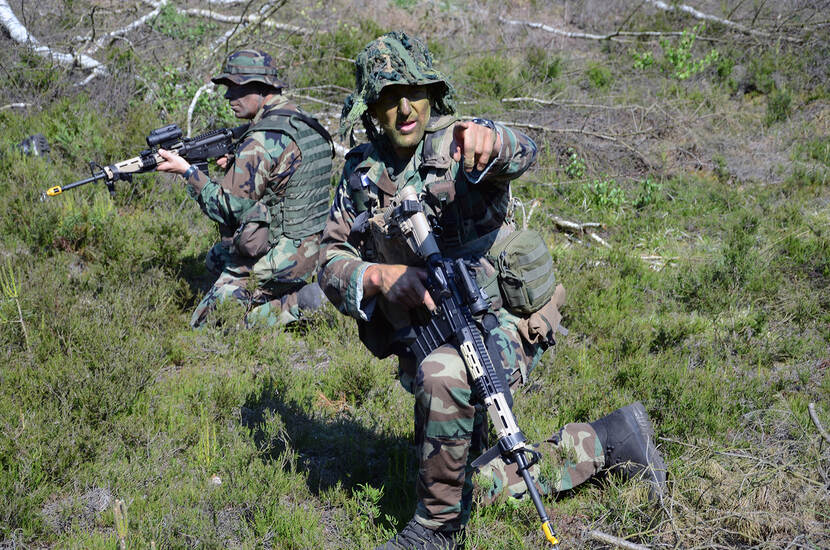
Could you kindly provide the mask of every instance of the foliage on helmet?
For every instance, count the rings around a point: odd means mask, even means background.
[[[358,55],[355,61],[355,91],[346,98],[341,116],[341,137],[351,134],[354,124],[361,119],[372,139],[374,127],[368,109],[379,99],[381,91],[387,86],[396,84],[411,85],[424,85],[432,87],[433,111],[438,114],[451,114],[455,112],[454,89],[444,74],[433,67],[432,56],[423,42],[400,31],[392,31],[370,42]]]

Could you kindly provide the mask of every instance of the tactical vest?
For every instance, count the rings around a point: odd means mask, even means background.
[[[453,139],[452,126],[458,119],[452,116],[443,116],[431,120],[424,136],[422,155],[425,160],[421,166],[424,197],[424,207],[428,218],[440,221],[440,235],[436,234],[439,247],[445,255],[452,257],[474,257],[483,255],[496,240],[503,238],[513,230],[512,211],[508,192],[495,192],[486,196],[480,191],[474,191],[471,184],[463,177],[453,177],[451,169],[453,161],[450,152],[450,145]],[[396,191],[376,182],[377,189],[365,186],[363,179],[365,172],[355,171],[350,176],[348,182],[353,200],[353,206],[358,214],[369,209],[369,219],[380,209],[387,207]],[[501,219],[493,221],[492,233],[471,238],[471,227],[479,218],[483,210],[482,201],[486,201],[502,213]],[[353,150],[348,155],[358,157],[361,163],[373,154],[373,146],[366,144]]]
[[[327,219],[330,201],[330,176],[332,168],[333,148],[330,135],[316,120],[298,111],[276,109],[268,112],[262,120],[251,126],[239,141],[241,143],[250,133],[258,131],[277,131],[286,134],[297,144],[302,156],[301,167],[289,178],[284,196],[278,196],[270,186],[266,188],[261,201],[268,207],[271,218],[269,241],[274,244],[283,236],[292,239],[302,239],[311,235],[322,232]]]

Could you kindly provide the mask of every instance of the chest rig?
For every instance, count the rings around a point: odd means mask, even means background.
[[[450,145],[452,141],[452,126],[458,119],[449,115],[431,120],[421,145],[415,154],[419,163],[404,169],[394,181],[390,178],[380,154],[371,144],[365,144],[351,152],[361,160],[349,177],[348,183],[353,205],[358,215],[353,231],[365,231],[373,219],[375,227],[381,223],[380,218],[393,201],[398,189],[411,184],[422,197],[425,213],[432,227],[442,253],[449,257],[479,256],[484,254],[503,225],[509,225],[509,195],[506,187],[491,184],[479,186],[469,183],[466,177],[458,173],[459,168],[450,155]],[[376,239],[363,239],[364,260],[417,264],[386,256]],[[392,248],[408,248],[402,242]]]

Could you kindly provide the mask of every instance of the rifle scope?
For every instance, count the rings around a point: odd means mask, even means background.
[[[170,124],[170,125],[152,130],[147,137],[146,141],[149,147],[154,147],[161,144],[168,143],[171,141],[180,139],[182,135],[181,129],[175,124]]]

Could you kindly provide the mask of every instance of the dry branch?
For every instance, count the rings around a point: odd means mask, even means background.
[[[683,36],[683,31],[620,31],[620,30],[605,34],[597,34],[565,31],[542,23],[508,19],[500,16],[499,21],[506,24],[513,25],[521,25],[542,30],[568,38],[596,40],[602,41],[607,40],[618,41],[622,41],[621,38],[630,37],[640,37],[649,36],[653,37],[670,36]],[[704,37],[697,37],[698,40],[715,40]]]
[[[29,103],[11,103],[0,107],[0,111],[1,111],[12,108],[26,108],[31,106],[33,104]]]
[[[273,21],[267,18],[265,14],[229,15],[216,12],[210,10],[194,8],[188,9],[176,8],[176,12],[182,15],[200,17],[226,23],[241,24],[246,25],[255,24],[299,34],[310,35],[313,31],[297,26]],[[168,0],[146,0],[148,4],[157,8],[163,5]]]
[[[212,81],[205,84],[198,89],[195,93],[192,99],[188,108],[187,114],[186,127],[186,134],[189,138],[191,135],[192,117],[194,109],[200,95],[204,92],[212,93],[215,87]]]
[[[808,409],[810,417],[820,434],[827,443],[830,444],[830,435],[825,431],[818,418],[817,414],[815,410],[815,404],[811,402],[808,405]]]
[[[602,542],[614,545],[615,546],[629,550],[649,550],[649,547],[642,545],[630,542],[624,539],[610,535],[600,531],[594,530],[587,531],[587,536],[592,539]]]
[[[154,9],[131,23],[119,29],[110,32],[98,38],[92,46],[85,52],[90,55],[94,53],[99,49],[105,45],[107,41],[115,38],[120,37],[144,24],[148,20],[158,15],[163,7],[167,4],[169,0],[159,0]],[[90,39],[89,37],[77,37],[76,40],[86,41]]]
[[[90,80],[98,75],[107,73],[106,66],[88,55],[59,52],[41,44],[36,37],[32,36],[26,27],[22,25],[12,10],[7,0],[0,0],[0,22],[8,31],[12,39],[19,44],[31,47],[32,51],[36,54],[66,66],[76,66],[93,72],[79,85],[85,84]]]
[[[733,29],[745,34],[767,38],[779,38],[772,35],[771,33],[750,28],[730,20],[703,13],[685,4],[667,4],[659,0],[642,0],[646,3],[664,11],[680,11],[690,15],[699,20],[709,21],[717,23]],[[801,43],[802,39],[786,36],[781,36],[782,39],[792,42]]]

